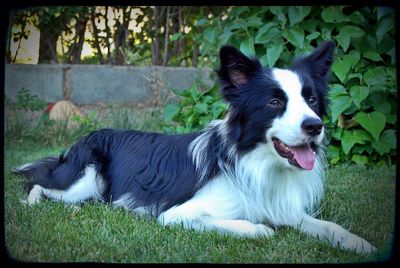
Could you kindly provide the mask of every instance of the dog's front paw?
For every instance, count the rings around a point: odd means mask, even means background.
[[[351,233],[342,236],[340,240],[338,242],[339,247],[342,248],[349,250],[354,250],[358,253],[363,254],[369,254],[375,252],[377,249],[367,241],[364,239],[358,236]]]
[[[268,237],[274,235],[275,231],[270,227],[263,224],[256,224],[255,227],[255,236],[258,237]]]

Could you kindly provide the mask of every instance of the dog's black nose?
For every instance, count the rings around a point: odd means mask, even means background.
[[[301,127],[308,135],[312,136],[316,136],[320,134],[322,130],[323,125],[321,120],[316,118],[306,118],[302,123]]]

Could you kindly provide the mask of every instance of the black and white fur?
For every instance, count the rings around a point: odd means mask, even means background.
[[[169,135],[128,130],[101,129],[81,138],[67,153],[57,157],[50,157],[16,168],[15,172],[29,178],[28,187],[30,193],[25,203],[36,204],[43,197],[68,203],[76,203],[94,199],[112,202],[116,206],[124,207],[136,213],[154,215],[161,225],[180,225],[200,231],[208,230],[245,237],[271,236],[278,226],[291,226],[328,242],[332,245],[362,253],[369,253],[376,250],[371,244],[334,223],[313,218],[312,214],[323,195],[324,161],[321,145],[324,135],[324,128],[320,119],[326,112],[327,78],[333,60],[334,46],[333,42],[324,42],[308,56],[298,58],[290,69],[262,68],[258,60],[248,58],[232,46],[222,47],[220,51],[221,66],[217,72],[222,83],[222,94],[230,106],[224,120],[215,120],[200,132],[178,135]]]

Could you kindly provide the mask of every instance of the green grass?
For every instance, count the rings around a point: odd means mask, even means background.
[[[116,209],[104,203],[92,202],[84,204],[79,207],[46,201],[29,208],[20,204],[19,199],[26,198],[23,178],[10,173],[10,168],[45,156],[61,153],[62,148],[48,148],[20,146],[15,145],[11,147],[6,144],[4,169],[5,217],[5,241],[9,256],[20,261],[39,262],[102,262],[147,263],[172,262],[199,263],[322,263],[379,261],[389,257],[394,225],[395,193],[395,168],[368,169],[360,166],[342,165],[329,169],[326,181],[326,194],[322,204],[322,218],[336,222],[365,238],[378,248],[378,252],[372,255],[364,256],[334,248],[291,228],[280,228],[272,238],[242,239],[218,234],[214,232],[200,233],[184,230],[179,227],[160,227],[153,218],[139,217],[122,209]]]
[[[137,108],[133,107],[114,107],[110,105],[103,107],[94,107],[86,108],[85,112],[86,116],[71,120],[76,123],[79,122],[79,127],[71,129],[67,129],[68,121],[56,121],[50,120],[45,114],[33,116],[31,111],[16,110],[14,107],[6,106],[5,127],[4,138],[7,147],[22,146],[40,149],[41,147],[52,148],[56,146],[63,146],[67,147],[81,137],[92,131],[102,128],[133,129],[152,131],[158,131],[162,128],[161,113],[161,109],[157,107],[154,108],[148,107]]]

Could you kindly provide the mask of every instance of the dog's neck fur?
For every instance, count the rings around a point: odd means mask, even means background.
[[[218,166],[220,170],[220,175],[213,180],[223,180],[235,187],[229,187],[237,192],[232,194],[237,196],[237,206],[241,208],[235,212],[240,213],[241,217],[252,222],[268,222],[273,225],[286,225],[292,222],[298,222],[301,217],[306,213],[311,213],[323,196],[323,180],[324,176],[323,163],[323,155],[319,153],[314,167],[312,171],[296,170],[296,167],[289,168],[278,161],[273,161],[274,157],[267,157],[274,152],[273,145],[268,143],[261,143],[254,149],[243,155],[235,153],[236,148],[234,144],[224,144],[229,162],[218,161]],[[205,145],[213,131],[217,131],[219,135],[223,136],[221,141],[227,142],[227,118],[223,120],[216,120],[210,123],[208,128],[191,143],[191,155],[199,174],[202,174],[202,170],[208,170],[203,166],[208,163],[206,158],[208,146]]]

